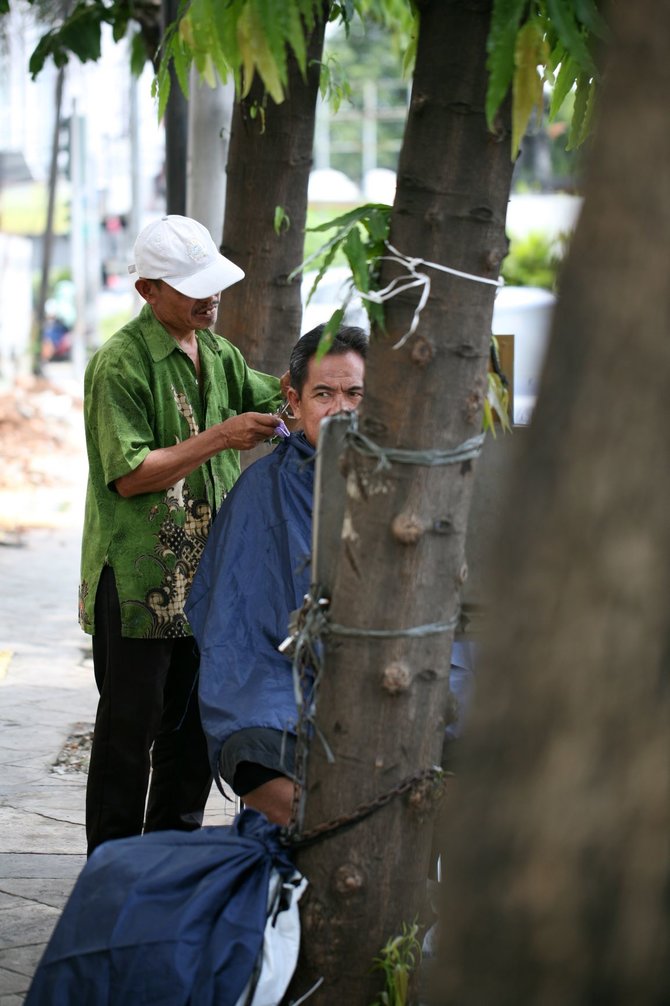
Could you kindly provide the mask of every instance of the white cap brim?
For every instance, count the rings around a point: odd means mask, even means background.
[[[185,277],[183,275],[175,277],[165,276],[161,277],[165,282],[184,295],[196,299],[204,299],[212,296],[222,291],[243,279],[245,274],[241,268],[220,254],[219,258],[206,267]]]

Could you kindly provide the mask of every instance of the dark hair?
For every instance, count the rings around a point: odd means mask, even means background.
[[[291,385],[300,396],[306,380],[309,361],[315,354],[321,340],[325,326],[321,324],[303,335],[294,346],[290,357],[289,368]],[[363,329],[353,326],[342,326],[335,335],[332,343],[328,349],[329,354],[340,355],[350,351],[358,353],[364,360],[367,356],[368,342],[368,336]]]

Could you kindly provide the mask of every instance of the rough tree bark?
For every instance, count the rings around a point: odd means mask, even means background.
[[[165,168],[166,190],[166,211],[170,214],[184,215],[186,211],[188,124],[188,101],[179,86],[174,66],[170,66],[171,88],[165,111]],[[178,0],[162,0],[162,27],[163,33],[170,24],[176,20],[179,9]]]
[[[420,2],[420,30],[412,98],[399,167],[397,193],[392,218],[392,244],[403,253],[495,280],[506,249],[504,224],[512,171],[507,111],[495,136],[488,133],[484,117],[486,42],[490,18],[490,2]],[[379,470],[377,461],[349,450],[345,460],[347,495],[342,547],[331,608],[332,623],[364,629],[400,629],[447,621],[458,612],[459,593],[465,574],[464,542],[474,463],[428,467],[398,464]],[[316,718],[336,757],[330,766],[318,741],[311,745],[304,829],[340,816],[440,761],[447,705],[451,632],[418,638],[373,639],[336,637],[329,643]],[[421,912],[428,870],[433,812],[427,792],[419,790],[408,800],[398,798],[360,824],[300,852],[298,863],[311,882],[302,907],[303,951],[292,993],[302,993],[323,975],[325,981],[313,998],[315,1003],[369,1004],[380,987],[379,974],[371,974],[372,961],[385,943]],[[495,288],[428,269],[432,288],[416,334],[399,349],[392,348],[406,330],[419,296],[416,291],[387,303],[388,335],[373,337],[360,430],[379,444],[418,451],[451,449],[480,432]],[[381,285],[392,277],[394,266],[386,262]]]
[[[586,183],[584,206],[561,283],[561,294],[537,409],[504,506],[489,650],[481,668],[477,705],[446,840],[444,963],[440,1004],[503,1006],[606,1003],[660,1006],[670,996],[670,881],[668,836],[670,832],[670,518],[670,456],[667,439],[670,300],[668,273],[670,218],[668,103],[670,99],[669,6],[643,0],[610,6],[615,30]]]
[[[223,292],[217,330],[235,344],[252,366],[274,374],[284,373],[291,347],[300,334],[301,308],[299,279],[288,283],[288,275],[302,261],[309,175],[311,168],[316,102],[326,17],[325,12],[308,41],[307,76],[304,80],[293,57],[289,61],[288,96],[279,106],[269,98],[265,102],[263,84],[256,78],[246,99],[235,104],[227,169],[226,208],[222,252],[246,271],[245,281]],[[287,225],[276,235],[273,224],[278,205],[287,213]]]

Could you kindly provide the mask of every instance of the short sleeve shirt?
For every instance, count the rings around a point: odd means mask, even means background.
[[[108,564],[114,571],[121,607],[122,635],[135,638],[181,638],[191,634],[182,609],[216,509],[240,473],[239,451],[224,450],[167,489],[124,498],[115,490],[114,481],[138,467],[150,451],[174,445],[230,417],[247,411],[270,412],[280,403],[279,379],[250,369],[234,345],[207,330],[196,332],[200,361],[199,382],[192,361],[157,320],[147,304],[136,318],[117,333],[94,354],[85,373],[84,412],[89,472],[84,523],[78,621],[85,632],[94,633],[94,602],[101,571]]]

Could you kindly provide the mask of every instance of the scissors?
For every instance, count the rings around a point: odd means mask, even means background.
[[[275,434],[266,440],[267,443],[270,443],[277,438],[285,438],[290,435],[290,431],[286,426],[281,417],[285,415],[289,419],[295,418],[289,411],[290,407],[287,399],[273,414],[275,416],[280,418],[280,422],[275,429]]]
[[[286,415],[286,418],[291,419],[295,418],[290,411],[290,405],[287,399],[275,412],[274,414],[278,416]]]

